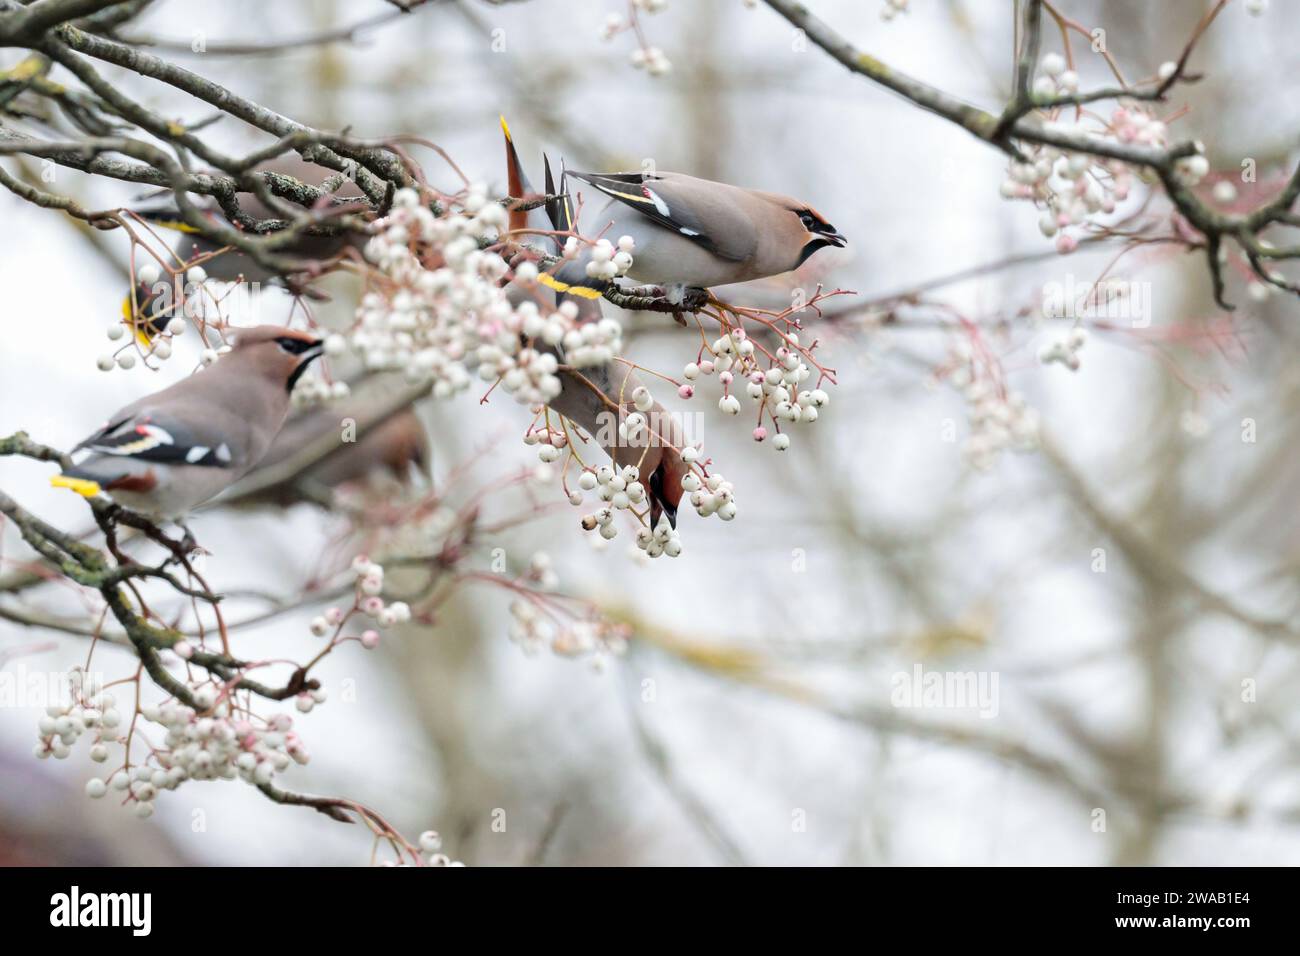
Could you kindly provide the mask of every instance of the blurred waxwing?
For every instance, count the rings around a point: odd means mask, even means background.
[[[624,235],[633,238],[632,264],[625,274],[636,281],[666,286],[670,299],[679,300],[684,287],[704,288],[759,279],[795,270],[823,247],[845,247],[847,240],[811,206],[791,197],[714,182],[672,172],[599,174],[565,171],[561,178],[561,192],[568,192],[570,177],[593,187],[595,194],[583,204],[576,230],[587,238],[599,236],[616,245]],[[553,288],[583,296],[605,289],[612,274],[592,276],[591,264],[598,270],[606,264],[593,262],[592,247],[583,244],[575,258],[541,280]]]
[[[583,369],[581,373],[568,371],[557,372],[563,384],[562,392],[549,402],[549,407],[577,424],[595,440],[619,467],[635,465],[650,497],[650,528],[657,528],[661,514],[666,515],[672,527],[676,528],[678,508],[684,493],[682,480],[690,469],[682,460],[681,453],[685,440],[678,418],[654,399],[643,409],[635,403],[649,394],[631,366],[616,361],[606,365]],[[636,433],[622,438],[619,429],[635,411],[646,421]]]
[[[390,413],[377,408],[373,397],[356,394],[347,400],[304,409],[291,415],[261,461],[248,477],[251,484],[287,465],[294,471],[283,477],[275,476],[272,484],[251,496],[258,500],[273,500],[286,504],[303,497],[303,490],[310,492],[350,485],[377,486],[385,477],[404,485],[410,484],[417,474],[428,480],[431,456],[428,434],[417,413],[408,405]],[[311,450],[328,435],[333,439],[325,453],[298,470],[291,464],[304,450]],[[339,422],[354,422],[359,432],[355,442],[344,437]],[[242,485],[231,491],[238,501]],[[307,495],[308,499],[323,502],[324,498]]]
[[[635,465],[650,497],[651,527],[656,527],[663,514],[675,528],[678,508],[683,494],[682,479],[690,469],[680,458],[684,440],[679,420],[656,400],[646,404],[647,391],[633,366],[615,360],[605,365],[575,370],[562,368],[557,372],[563,391],[549,402],[549,407],[577,424],[595,440],[618,466]],[[572,203],[564,196],[547,204],[543,218],[537,210],[511,212],[511,230],[566,231],[572,229]],[[511,135],[503,118],[502,125],[506,138],[509,197],[522,198],[535,195],[519,160]],[[598,321],[602,314],[598,298],[556,289],[557,305],[569,300],[578,305],[580,322]],[[636,411],[647,421],[639,434],[623,438],[618,428]],[[549,161],[545,163],[546,195],[557,196]],[[563,240],[544,236],[545,251],[556,253]],[[512,286],[508,291],[516,302],[528,297],[526,291]],[[523,242],[538,247],[537,233],[522,236]],[[533,347],[545,349],[540,342]]]
[[[232,350],[210,366],[169,387],[130,404],[111,416],[105,426],[73,449],[84,454],[69,470],[51,479],[52,485],[69,488],[89,498],[105,491],[118,503],[160,520],[180,518],[245,474],[264,457],[290,410],[290,392],[310,363],[322,353],[322,342],[308,333],[277,326],[261,326],[237,331]]]
[[[139,281],[133,293],[128,293],[122,305],[123,316],[145,340],[162,331],[174,315],[177,295],[165,274],[161,280]],[[135,212],[154,225],[179,234],[171,248],[177,263],[188,263],[199,257],[216,252],[223,247],[196,233],[193,226],[181,220],[174,204],[168,200],[170,193],[163,193],[160,205],[138,207]],[[284,285],[297,293],[285,276],[271,271],[250,257],[232,249],[204,260],[200,265],[207,277],[221,281]],[[335,235],[304,235],[277,252],[302,262],[305,269],[314,263],[333,259],[350,247],[360,247],[366,237],[347,233]],[[297,159],[281,159],[258,166],[255,171],[277,173],[292,177],[309,185],[318,186],[336,174],[333,170]],[[267,206],[254,194],[243,192],[236,194],[240,209],[259,220],[280,218],[281,214]],[[365,195],[353,181],[345,181],[332,195],[340,200],[362,200]],[[203,213],[215,220],[229,224],[218,208],[210,207]],[[369,208],[358,202],[358,209],[363,211]]]

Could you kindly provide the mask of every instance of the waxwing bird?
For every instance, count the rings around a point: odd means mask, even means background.
[[[146,339],[162,331],[175,313],[173,297],[164,276],[162,284],[139,282],[133,294],[128,292],[122,306],[123,315],[129,320],[136,315],[142,320],[133,324]],[[154,224],[177,234],[171,250],[177,263],[188,263],[199,257],[217,252],[221,247],[196,232],[194,227],[183,221],[173,204],[167,201],[165,193],[162,203],[135,209],[136,214]],[[283,285],[292,292],[299,292],[287,276],[272,272],[250,257],[233,249],[203,260],[202,267],[208,276],[219,281]],[[334,235],[301,235],[280,252],[307,265],[336,258],[350,247],[360,247],[365,238],[349,233]],[[255,171],[277,173],[292,177],[309,185],[318,186],[335,174],[332,170],[294,158],[286,158],[259,165]],[[240,192],[234,197],[243,211],[258,220],[279,218],[281,214],[270,208],[252,193]],[[332,194],[342,200],[364,200],[364,194],[354,182],[346,181]],[[205,215],[229,224],[218,208],[210,208]],[[364,211],[369,207],[358,201],[357,208]]]
[[[178,519],[250,471],[266,453],[289,412],[291,390],[310,363],[322,353],[322,341],[309,334],[275,325],[238,330],[232,350],[211,366],[171,386],[128,405],[110,417],[106,425],[73,449],[84,454],[70,469],[50,479],[54,486],[71,488],[87,498],[106,491],[117,503],[157,519]]]
[[[276,475],[275,483],[264,490],[260,489],[244,500],[239,496],[242,485],[232,490],[235,501],[292,503],[303,498],[323,505],[329,494],[312,494],[354,484],[388,491],[393,486],[383,484],[384,478],[406,486],[417,480],[428,481],[431,458],[429,436],[416,411],[408,405],[363,428],[356,441],[344,440],[340,432],[340,421],[366,422],[374,417],[375,399],[359,394],[345,400],[292,413],[263,458],[247,477],[254,484],[264,475]],[[279,470],[306,449],[313,447],[327,435],[335,442],[325,455],[289,475],[279,478]]]
[[[662,514],[667,516],[671,525],[676,527],[677,509],[683,495],[682,479],[689,469],[680,456],[684,440],[679,420],[657,401],[644,414],[650,423],[642,439],[624,442],[616,427],[635,409],[633,396],[643,384],[632,366],[616,361],[579,371],[561,367],[558,376],[562,384],[561,393],[549,402],[549,407],[577,424],[597,441],[618,466],[635,465],[649,492],[651,527],[656,527]],[[539,234],[569,231],[573,226],[573,206],[567,197],[558,197],[550,164],[544,157],[546,195],[557,197],[546,205],[544,220],[538,210],[511,212],[511,229],[537,230]],[[523,169],[508,128],[503,117],[510,198],[521,198],[535,194]],[[552,283],[557,305],[570,300],[578,306],[580,321],[598,321],[602,314],[598,293],[590,294],[586,287],[562,290]],[[524,237],[524,241],[535,246],[540,242],[549,251],[558,255],[564,241],[552,235],[540,240],[536,234]],[[528,293],[511,286],[510,297],[521,301]]]
[[[330,488],[367,481],[379,474],[385,474],[403,485],[409,484],[416,473],[427,477],[430,464],[430,448],[428,434],[417,413],[409,406],[365,431],[356,442],[342,443],[337,452],[326,457],[305,472],[305,477],[316,484]],[[278,456],[281,442],[288,448],[294,447],[293,443],[327,431],[338,434],[340,418],[356,418],[347,408],[317,408],[290,420],[266,457]]]
[[[577,424],[599,444],[619,467],[635,465],[649,493],[651,529],[656,527],[664,514],[672,527],[676,528],[678,508],[684,493],[682,480],[689,469],[680,455],[685,442],[678,418],[656,401],[642,414],[649,424],[639,438],[621,439],[618,427],[635,409],[633,396],[643,385],[632,366],[615,361],[603,366],[575,371],[561,370],[558,374],[563,384],[562,392],[549,402],[549,407]]]
[[[720,183],[671,172],[605,174],[564,171],[560,182],[565,192],[570,178],[591,186],[597,194],[582,207],[577,231],[590,238],[599,235],[613,243],[626,234],[634,239],[633,263],[627,274],[637,281],[669,286],[671,298],[679,298],[684,287],[703,288],[758,279],[793,271],[824,247],[844,247],[848,241],[811,205],[787,196]],[[602,287],[587,276],[588,248],[573,261],[562,266],[552,278],[563,291]]]

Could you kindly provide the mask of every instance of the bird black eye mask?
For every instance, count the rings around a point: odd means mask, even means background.
[[[313,340],[287,337],[282,337],[275,340],[281,349],[291,354],[301,354],[317,346],[319,343]]]
[[[838,232],[832,225],[819,220],[807,211],[799,213],[800,220],[809,232],[830,234]]]

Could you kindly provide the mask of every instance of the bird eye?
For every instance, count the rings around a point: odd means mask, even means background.
[[[314,344],[312,341],[288,337],[280,337],[275,340],[281,349],[290,354],[300,354],[304,352]]]
[[[834,234],[836,231],[832,225],[822,220],[816,216],[809,210],[805,210],[799,214],[801,222],[808,231],[813,233],[830,234]]]

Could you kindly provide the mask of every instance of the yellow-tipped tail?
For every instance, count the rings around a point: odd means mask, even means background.
[[[50,480],[51,486],[67,488],[87,498],[93,497],[101,493],[100,485],[93,480],[83,479],[65,475],[53,475]]]
[[[499,115],[500,125],[507,140],[512,142],[512,135],[504,115]]]
[[[201,231],[196,227],[182,220],[176,219],[153,218],[148,221],[162,228],[186,234],[197,234]]]
[[[147,349],[152,346],[152,341],[148,331],[149,323],[136,324],[134,315],[132,294],[128,293],[124,298],[122,305],[123,322],[134,332],[135,339],[140,346]]]
[[[539,282],[557,292],[573,295],[589,299],[601,298],[602,294],[600,290],[584,286],[572,285],[565,283],[548,273],[542,273],[537,276]]]

